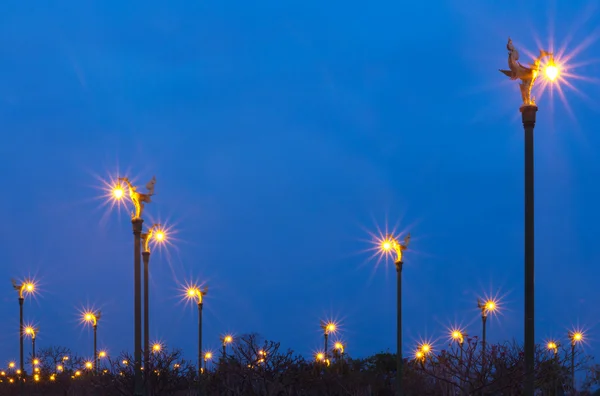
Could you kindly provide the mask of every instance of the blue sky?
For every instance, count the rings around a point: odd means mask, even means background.
[[[570,70],[580,76],[598,76],[598,9],[582,4],[552,6],[546,1],[507,1],[473,5],[468,1],[387,3],[294,1],[265,2],[66,1],[34,6],[11,0],[0,5],[0,123],[2,134],[0,157],[4,191],[0,196],[1,232],[0,362],[18,358],[18,303],[9,279],[35,275],[41,284],[39,296],[26,302],[25,318],[40,325],[38,346],[65,345],[83,355],[91,355],[91,332],[79,325],[78,310],[88,305],[102,309],[98,343],[114,354],[133,347],[132,236],[127,212],[108,211],[98,199],[100,180],[118,172],[137,178],[140,186],[156,174],[156,197],[147,208],[146,225],[153,219],[175,226],[174,246],[151,257],[151,338],[182,349],[193,360],[196,348],[196,311],[179,300],[180,284],[194,278],[209,285],[204,318],[206,347],[217,348],[219,334],[257,332],[305,355],[321,347],[320,318],[339,319],[349,355],[362,356],[395,347],[395,276],[393,267],[370,262],[369,233],[388,224],[414,236],[404,266],[404,340],[407,354],[420,338],[443,339],[447,325],[461,322],[470,334],[480,334],[476,297],[485,294],[503,296],[503,315],[489,322],[490,340],[523,339],[523,134],[520,122],[518,87],[496,70],[506,67],[506,39],[510,35],[520,50],[538,51],[536,38],[547,48],[553,35],[557,48],[570,35],[566,53],[589,41],[571,63],[590,62]],[[570,78],[577,90],[564,89],[569,108],[557,97],[540,97],[536,138],[536,339],[563,335],[576,323],[588,330],[588,352],[596,354],[600,343],[597,236],[600,232],[598,135],[595,127],[599,107],[597,82]]]

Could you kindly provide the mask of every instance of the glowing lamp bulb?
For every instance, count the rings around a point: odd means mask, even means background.
[[[102,358],[106,357],[107,355],[106,351],[100,351],[99,353],[99,357]]]
[[[155,235],[155,240],[159,242],[160,242],[164,241],[166,236],[165,235],[164,231],[157,231]]]
[[[323,353],[317,353],[316,356],[316,360],[319,361],[323,361],[325,357]]]
[[[32,283],[27,283],[25,286],[25,290],[28,292],[33,292],[34,290],[34,284]]]
[[[210,352],[206,352],[205,355],[205,360],[209,360],[212,359],[212,353]]]
[[[112,193],[113,197],[117,200],[119,200],[123,198],[125,194],[124,190],[122,186],[119,185],[114,188],[113,189]]]
[[[490,312],[494,311],[496,308],[496,304],[495,302],[490,300],[491,301],[486,302],[485,307],[486,310]]]
[[[87,369],[91,369],[93,366],[92,362],[89,362],[89,361],[85,363],[85,366]]]
[[[422,344],[421,350],[423,353],[427,353],[429,352],[431,348],[429,344],[424,344],[423,346]]]
[[[583,337],[582,333],[578,332],[577,332],[573,334],[573,340],[576,341],[580,341],[584,338]]]
[[[161,351],[162,348],[161,344],[157,343],[152,346],[153,351],[157,352]]]
[[[461,333],[458,331],[453,331],[452,334],[452,338],[455,339],[460,339],[461,337]]]
[[[545,67],[545,74],[547,78],[551,81],[555,81],[557,78],[559,74],[559,70],[557,66],[553,63],[552,63]]]

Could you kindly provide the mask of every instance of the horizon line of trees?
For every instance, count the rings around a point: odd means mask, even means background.
[[[199,375],[196,363],[182,358],[182,350],[164,348],[151,354],[149,367],[144,370],[144,380],[150,396],[195,396],[201,388],[206,396],[393,396],[397,355],[387,352],[381,352],[365,358],[353,358],[347,355],[333,352],[330,360],[307,360],[290,349],[283,350],[278,342],[262,339],[257,333],[240,336],[227,354],[215,354],[212,364]],[[442,351],[406,357],[404,361],[404,394],[410,396],[490,395],[515,396],[522,395],[522,379],[524,375],[524,356],[522,346],[514,341],[487,345],[484,352],[477,336],[466,338],[462,346],[452,342]],[[20,396],[19,381],[23,381],[27,396],[119,396],[133,395],[133,359],[128,353],[102,359],[97,369],[87,366],[85,360],[64,347],[47,347],[39,350],[36,356],[38,363],[31,375],[18,376],[16,368],[0,371],[0,395]],[[550,352],[543,345],[536,348],[536,388],[539,395],[600,395],[600,390],[593,394],[591,390],[600,385],[600,366],[593,363],[593,358],[577,350],[573,356],[571,349],[559,347],[556,353]],[[576,392],[572,385],[572,370],[584,374],[585,378]],[[34,363],[30,357],[28,365]]]

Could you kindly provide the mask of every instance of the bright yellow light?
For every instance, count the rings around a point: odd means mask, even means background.
[[[24,285],[24,291],[28,293],[33,293],[35,291],[35,287],[34,283],[30,282],[26,282]]]
[[[213,356],[212,353],[213,352],[206,352],[204,356],[204,360],[207,361],[207,360],[211,360]]]
[[[75,376],[80,376],[81,374],[81,373],[79,370],[75,372]]]
[[[57,367],[56,367],[58,371],[63,371],[64,369],[65,368],[61,365],[57,365]]]
[[[65,356],[61,359],[64,361],[69,360],[69,356]]]
[[[161,351],[163,347],[162,348],[162,344],[158,343],[154,343],[152,346],[152,350],[155,352],[159,352]]]
[[[315,357],[317,361],[324,361],[325,357],[324,353],[320,352],[318,353],[317,353]]]
[[[21,374],[21,370],[19,368],[18,370],[17,368],[16,373],[20,375]]]
[[[418,361],[419,360],[424,358],[424,353],[420,350],[415,353],[415,357]]]
[[[165,240],[166,239],[166,235],[164,231],[160,230],[155,233],[154,237],[156,241],[161,242]]]
[[[452,338],[455,339],[460,339],[462,337],[462,333],[461,335],[460,331],[453,331],[452,334]]]
[[[105,358],[107,356],[107,352],[105,351],[100,351],[98,355],[99,355],[100,358]]]
[[[89,323],[93,325],[91,326],[96,326],[98,321],[100,318],[100,314],[92,311],[84,311],[82,315],[83,322]]]
[[[388,252],[392,250],[393,248],[393,243],[390,239],[386,239],[382,241],[381,245],[381,249],[386,252]]]
[[[226,335],[225,337],[224,335],[223,342],[225,344],[232,343],[233,341],[233,337],[230,335]]]
[[[9,368],[13,368],[17,365],[16,364],[15,362],[9,362]]]
[[[558,346],[557,345],[555,342],[551,341],[547,343],[547,349],[552,350],[556,350]]]
[[[0,376],[5,376],[6,374],[6,372],[5,371],[1,371],[0,374]]]
[[[491,300],[486,301],[486,302],[484,307],[487,312],[493,312],[497,309],[497,305],[495,301]]]
[[[31,336],[31,337],[35,337],[36,333],[36,331],[34,327],[32,326],[27,326],[25,329],[25,334]]]
[[[428,344],[423,344],[420,349],[424,354],[426,354],[430,352],[431,350],[431,346]]]
[[[35,367],[34,370],[34,372],[39,373],[40,372],[40,368],[39,367]]]
[[[34,377],[34,379],[36,382],[40,380],[38,379],[40,379],[38,374],[35,374]]]
[[[93,367],[93,363],[89,361],[88,360],[85,364],[85,366],[87,369],[91,369]]]
[[[40,361],[38,359],[34,359],[33,361],[33,365],[39,365]]]
[[[557,65],[553,63],[551,63],[546,66],[544,71],[546,76],[550,81],[554,81],[558,78],[559,74],[559,69]]]
[[[337,327],[336,323],[332,322],[323,323],[322,321],[321,326],[326,334],[333,334],[337,331]]]
[[[334,349],[339,350],[343,350],[344,348],[343,344],[340,342],[336,342],[334,345]]]
[[[574,332],[571,337],[574,342],[581,342],[583,339],[583,333],[579,332]]]
[[[128,365],[128,360],[123,360],[122,363],[124,365]]]
[[[50,377],[50,381],[55,381],[55,376],[53,373]]]
[[[125,191],[122,185],[119,183],[113,187],[112,194],[112,195],[115,200],[119,200],[123,199],[125,195]]]

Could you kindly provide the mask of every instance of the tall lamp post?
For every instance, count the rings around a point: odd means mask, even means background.
[[[583,341],[583,333],[576,331],[571,331],[568,335],[571,342],[571,377],[572,391],[575,391],[575,350],[576,344]]]
[[[227,345],[233,342],[233,337],[230,335],[225,335],[221,337],[222,347],[222,356],[224,362],[226,358],[226,351]]]
[[[478,307],[481,311],[482,325],[482,369],[485,370],[486,356],[486,324],[488,315],[494,312],[497,308],[496,302],[492,300],[482,301],[478,298]]]
[[[101,312],[99,311],[95,312],[90,311],[84,312],[83,317],[83,321],[92,325],[93,329],[93,365],[94,373],[97,374],[98,370],[99,363],[97,345],[97,332],[98,322],[101,316]]]
[[[149,270],[150,248],[150,243],[153,241],[157,243],[165,242],[166,238],[166,234],[159,224],[153,224],[146,233],[142,233],[141,236],[143,247],[142,255],[144,268],[143,270],[144,310],[143,330],[144,338],[144,344],[143,348],[144,352],[144,368],[150,376],[150,364],[149,322]]]
[[[396,396],[402,396],[403,392],[402,386],[403,376],[402,342],[402,278],[401,276],[403,264],[403,253],[408,247],[411,237],[409,233],[405,238],[404,243],[400,243],[398,239],[393,234],[388,234],[380,243],[380,250],[385,253],[389,254],[395,252],[396,256],[395,261],[395,265],[397,273],[397,345],[396,368]]]
[[[524,245],[525,293],[524,309],[525,315],[524,322],[524,347],[525,363],[524,396],[533,396],[535,391],[535,375],[534,371],[535,355],[534,306],[534,201],[534,130],[538,108],[531,94],[534,83],[540,71],[542,59],[546,57],[551,58],[545,69],[545,75],[550,81],[554,81],[558,76],[558,69],[555,63],[553,54],[540,49],[540,54],[531,65],[525,66],[518,62],[519,54],[509,37],[507,45],[509,70],[499,70],[513,80],[522,80],[519,85],[522,99],[522,104],[520,108],[525,136],[525,164],[524,168],[525,194],[525,232]]]
[[[141,308],[141,237],[143,220],[141,216],[144,208],[144,203],[151,203],[151,197],[154,193],[156,179],[154,176],[146,185],[147,193],[138,192],[136,187],[134,187],[127,177],[118,178],[118,183],[113,190],[113,198],[117,200],[121,200],[125,198],[125,185],[129,192],[129,197],[134,206],[134,211],[131,219],[134,237],[134,396],[144,396],[144,386],[141,367],[142,363],[142,338],[141,333],[142,329]]]
[[[324,333],[324,349],[325,359],[328,359],[329,355],[328,341],[329,337],[330,334],[334,334],[337,330],[337,325],[333,322],[329,322],[321,321],[320,325]]]
[[[25,334],[30,337],[31,337],[32,345],[32,371],[33,373],[35,367],[36,353],[36,346],[35,348],[36,342],[36,336],[38,332],[38,329],[32,326],[26,326],[25,329]]]
[[[203,395],[202,366],[202,362],[205,361],[206,362],[202,355],[202,321],[203,299],[208,292],[208,288],[206,285],[202,290],[199,286],[193,285],[187,288],[186,293],[187,298],[196,302],[198,309],[198,368],[199,380],[198,389],[199,395]]]
[[[25,296],[29,294],[33,294],[35,291],[35,283],[31,280],[26,280],[20,283],[13,279],[11,280],[14,289],[18,291],[19,297],[18,296],[20,314],[19,315],[19,327],[20,357],[20,367],[21,375],[25,376],[24,365],[24,335],[23,310]],[[23,380],[20,381],[22,387]],[[23,388],[20,389],[23,391]]]

